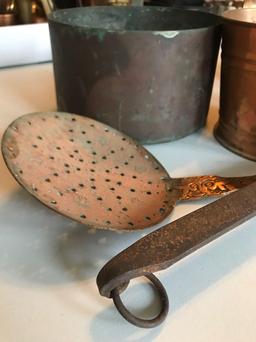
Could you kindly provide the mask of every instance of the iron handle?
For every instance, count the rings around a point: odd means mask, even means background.
[[[256,181],[248,186],[230,194],[167,225],[151,233],[139,240],[108,262],[99,273],[97,279],[97,284],[101,295],[110,298],[117,295],[116,289],[118,289],[118,294],[123,291],[131,279],[168,268],[179,260],[230,230],[253,217],[256,213]],[[148,327],[156,326],[162,322],[165,317],[161,320],[156,320],[152,326],[152,319]],[[139,318],[134,324],[145,328],[145,321],[141,326]],[[129,313],[125,318],[129,321]],[[160,295],[163,295],[159,288]]]

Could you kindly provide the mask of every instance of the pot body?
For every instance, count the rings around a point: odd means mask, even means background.
[[[205,125],[212,88],[220,38],[219,17],[206,13],[168,8],[146,7],[88,7],[53,12],[49,18],[58,106],[58,110],[76,113],[92,117],[116,128],[144,143],[153,143],[174,140],[185,136]]]
[[[255,94],[256,85],[256,9],[243,9],[239,10],[229,11],[224,14],[226,18],[223,29],[222,57],[221,78],[220,107],[220,117],[215,129],[215,136],[220,143],[238,154],[256,161],[256,92]]]

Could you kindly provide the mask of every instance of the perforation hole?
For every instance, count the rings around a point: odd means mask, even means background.
[[[13,125],[14,126],[11,126],[12,129],[17,132],[18,131],[18,127]]]
[[[45,181],[46,182],[50,183],[51,182],[50,178],[46,178]]]
[[[121,209],[126,212],[127,211],[129,210],[125,207]]]

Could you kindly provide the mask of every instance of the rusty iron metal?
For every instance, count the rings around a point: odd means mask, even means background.
[[[132,139],[112,128],[92,119],[68,113],[35,113],[22,116],[10,124],[3,137],[2,144],[2,150],[4,158],[9,169],[19,183],[44,204],[56,211],[75,220],[95,228],[119,230],[133,230],[146,228],[159,222],[169,215],[178,200],[196,199],[209,196],[217,196],[239,188],[256,181],[256,176],[238,177],[201,176],[197,177],[171,178],[162,165],[144,148]]]
[[[169,301],[167,293],[164,287],[157,277],[151,273],[144,273],[143,275],[150,280],[159,297],[160,301],[161,309],[158,315],[151,319],[145,319],[139,318],[133,315],[125,306],[122,301],[119,293],[123,291],[123,287],[117,287],[112,290],[111,293],[112,298],[115,305],[120,314],[129,322],[139,327],[146,328],[152,328],[162,323],[166,318],[168,314],[169,308]],[[125,286],[129,284],[126,283]]]
[[[243,9],[241,10],[228,11],[224,13],[225,20],[223,27],[222,60],[220,103],[220,117],[215,129],[215,137],[219,142],[232,151],[244,157],[254,160],[256,160],[256,98],[255,94],[256,80],[256,9]]]
[[[249,219],[256,215],[256,181],[254,183],[244,188],[230,194],[163,227],[151,233],[139,240],[116,256],[105,265],[97,276],[97,284],[101,295],[113,299],[120,313],[130,322],[140,327],[147,328],[151,328],[158,325],[165,319],[168,308],[168,300],[166,300],[166,295],[162,288],[155,281],[155,279],[150,279],[156,287],[162,300],[162,306],[160,314],[155,318],[148,320],[143,320],[132,315],[124,306],[120,300],[119,294],[126,289],[131,279],[149,274],[169,267],[181,259]],[[165,315],[161,314],[165,311]]]
[[[22,185],[31,193],[49,207],[65,215],[90,226],[104,228],[126,230],[142,229],[162,221],[171,211],[178,200],[194,199],[209,196],[216,196],[246,185],[256,180],[256,176],[226,178],[217,176],[206,176],[182,178],[171,178],[161,164],[145,149],[130,138],[110,127],[91,119],[80,116],[54,112],[52,113],[39,113],[29,114],[19,118],[9,126],[3,138],[2,149],[7,165],[17,180]]]
[[[111,126],[144,143],[153,143],[174,140],[190,134],[205,125],[212,88],[220,39],[220,17],[207,13],[162,7],[140,6],[100,7],[77,8],[53,12],[49,17],[49,24],[53,56],[54,70],[57,95],[58,110],[89,116]]]

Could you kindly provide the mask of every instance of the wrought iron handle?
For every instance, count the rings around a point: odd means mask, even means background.
[[[189,254],[254,216],[256,215],[256,181],[250,185],[228,195],[169,224],[151,233],[139,240],[108,262],[99,273],[97,279],[97,284],[101,295],[110,298],[117,299],[120,292],[124,290],[131,279],[161,270],[167,268]],[[146,322],[141,323],[140,319],[131,320],[127,310],[123,316],[130,322],[143,328],[155,326],[163,321],[166,315],[161,316],[163,319]],[[120,302],[117,302],[117,307],[120,308]]]

